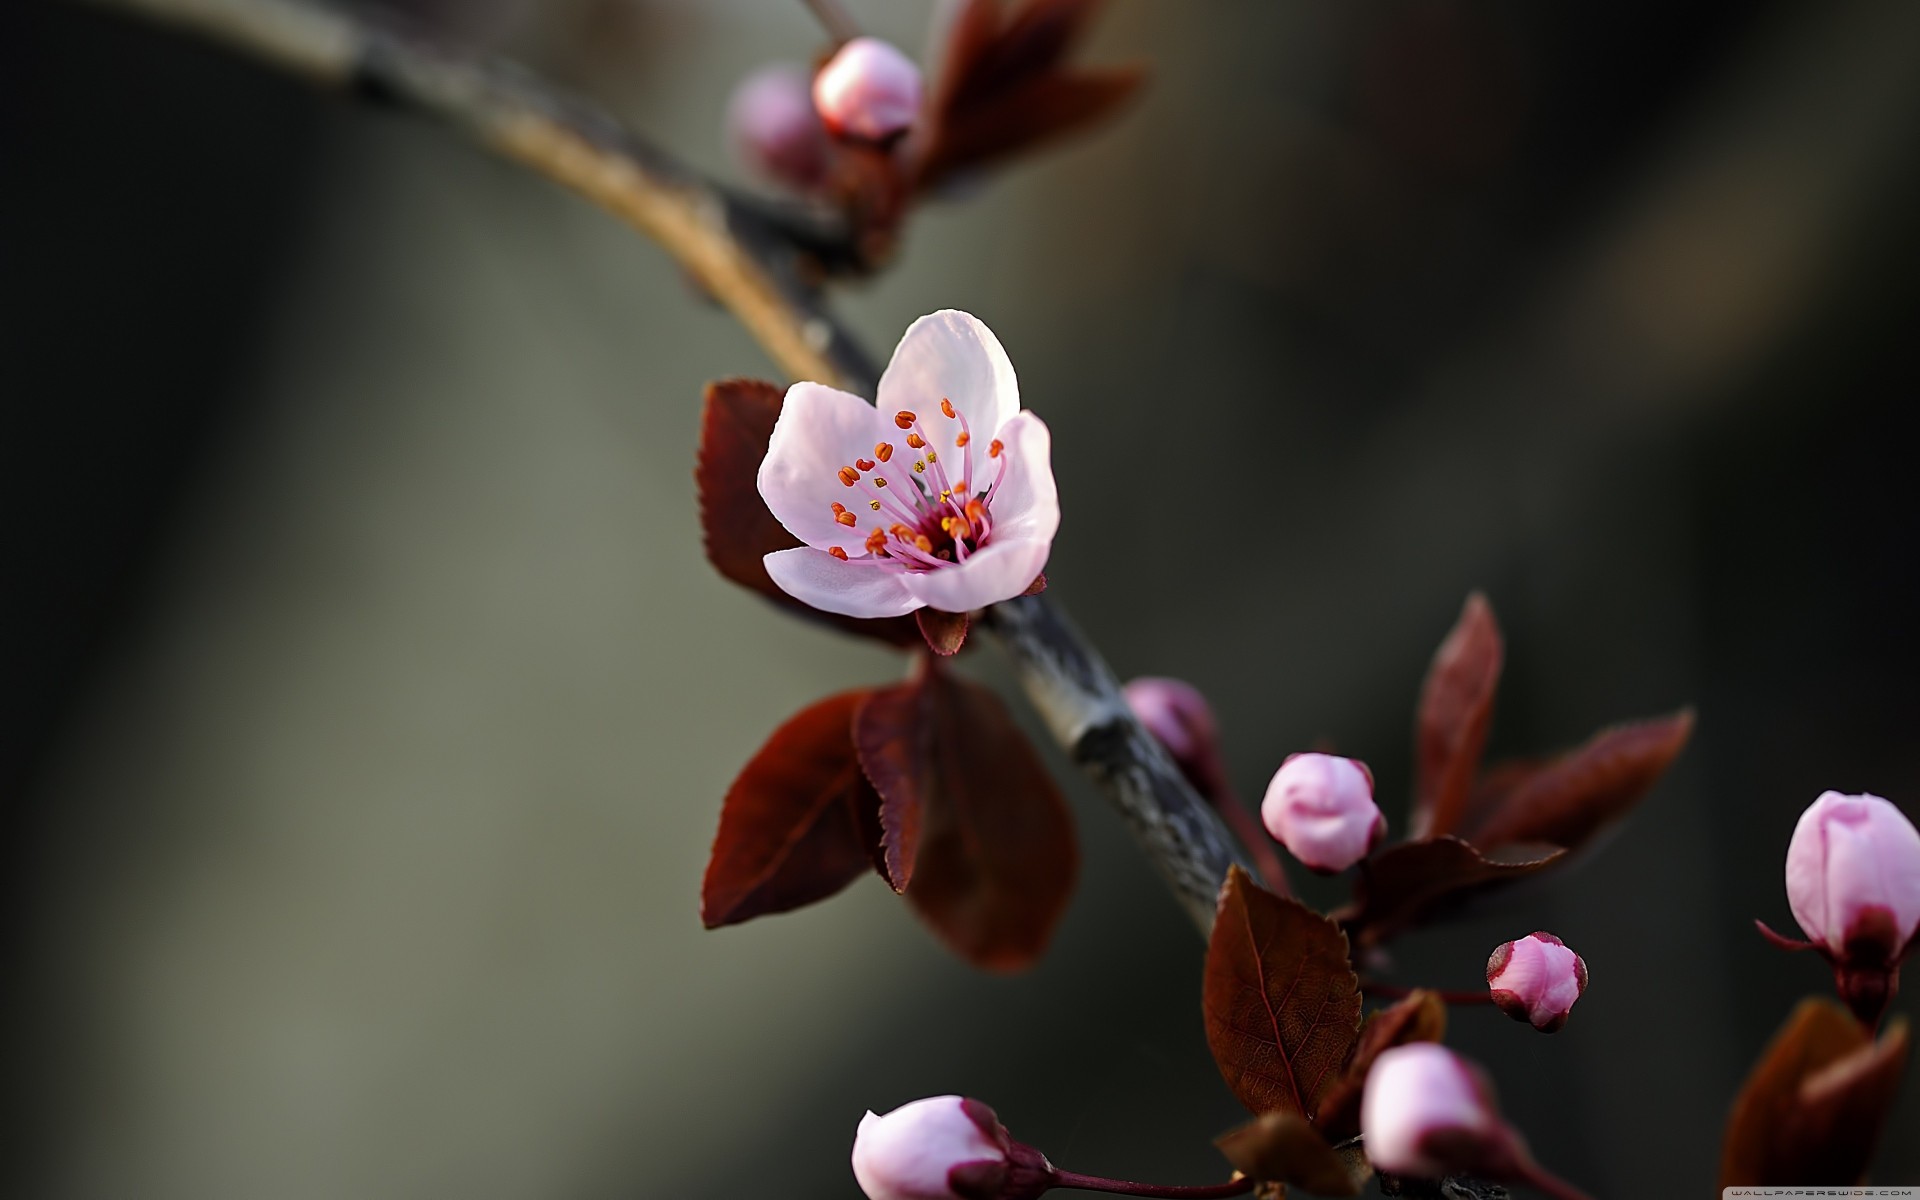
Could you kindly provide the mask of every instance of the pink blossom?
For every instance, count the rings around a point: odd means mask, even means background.
[[[880,1117],[869,1111],[860,1123],[852,1152],[852,1168],[859,1186],[870,1200],[959,1200],[951,1178],[955,1169],[980,1164],[991,1167],[1008,1160],[1007,1137],[989,1107],[952,1095],[916,1100]]]
[[[1431,1179],[1462,1170],[1464,1161],[1481,1158],[1479,1147],[1504,1145],[1512,1136],[1497,1113],[1490,1089],[1475,1069],[1452,1052],[1435,1043],[1419,1042],[1392,1048],[1381,1053],[1370,1067],[1362,1099],[1361,1126],[1366,1156],[1377,1170]]]
[[[1221,760],[1217,722],[1205,697],[1195,686],[1177,679],[1162,677],[1139,677],[1127,683],[1122,691],[1132,712],[1153,737],[1163,745],[1185,775],[1203,795],[1217,797],[1225,781],[1225,769]]]
[[[728,105],[727,122],[730,143],[744,162],[763,176],[803,191],[818,185],[826,171],[830,149],[826,130],[812,102],[810,74],[792,64],[773,64],[752,73],[737,86]]]
[[[895,46],[871,37],[859,37],[849,40],[817,74],[812,85],[815,108],[831,130],[837,134],[880,142],[909,128],[920,112],[923,88],[919,67]]]
[[[1269,833],[1309,868],[1326,874],[1343,870],[1362,859],[1385,836],[1386,822],[1373,799],[1373,779],[1367,766],[1357,760],[1317,753],[1292,754],[1271,780],[1261,807],[1261,817]]]
[[[1042,574],[1060,518],[1047,428],[1034,414],[1021,411],[1015,374],[1002,346],[985,324],[963,312],[946,310],[920,318],[908,329],[878,385],[878,406],[821,384],[799,382],[789,389],[757,478],[759,492],[779,522],[806,545],[766,555],[765,564],[774,582],[791,595],[822,610],[861,618],[900,616],[923,607],[960,614],[1020,595]]]
[[[1836,959],[1857,966],[1890,966],[1911,947],[1920,919],[1920,833],[1901,811],[1883,797],[1827,791],[1803,813],[1795,829],[1786,855],[1786,887],[1791,910],[1806,935]]]
[[[1584,991],[1589,979],[1585,962],[1553,934],[1540,932],[1500,945],[1489,958],[1486,975],[1493,1000],[1509,1017],[1527,1021],[1542,1032],[1555,1032],[1566,1024],[1571,1007]]]

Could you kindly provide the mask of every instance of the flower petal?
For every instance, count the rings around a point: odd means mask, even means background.
[[[887,435],[905,455],[917,455],[904,444],[908,431],[899,429],[892,418],[903,410],[914,412],[947,481],[955,486],[968,479],[970,492],[982,491],[992,476],[986,453],[989,442],[1020,409],[1017,378],[1004,349],[988,327],[968,313],[944,310],[919,318],[905,333],[878,385],[878,407]],[[972,443],[962,450],[954,441],[962,428],[961,420],[945,416],[940,404],[945,398],[965,420]]]
[[[1047,540],[1010,538],[1003,541],[997,530],[988,547],[971,555],[964,563],[900,576],[905,587],[924,605],[946,612],[963,613],[1021,595],[1043,569],[1051,547]]]
[[[1023,411],[1010,419],[996,435],[1003,443],[1003,454],[1007,459],[1006,473],[994,495],[990,510],[993,523],[992,542],[1004,537],[1051,541],[1058,529],[1061,516],[1057,488],[1050,464],[1050,432],[1037,415]],[[994,478],[983,469],[980,491]]]
[[[878,566],[844,561],[822,551],[805,546],[767,554],[763,560],[773,581],[791,596],[824,611],[860,618],[893,617],[909,613],[925,605],[903,586],[904,574]]]
[[[780,524],[808,545],[823,551],[837,545],[854,557],[865,554],[862,533],[837,523],[831,505],[837,501],[865,516],[865,497],[841,483],[837,471],[869,453],[879,437],[880,421],[874,409],[858,397],[820,384],[803,382],[789,387],[757,477],[758,490]]]

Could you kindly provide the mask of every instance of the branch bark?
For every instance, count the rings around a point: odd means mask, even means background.
[[[425,44],[397,26],[301,0],[88,0],[189,31],[320,84],[433,115],[462,130],[486,148],[576,191],[651,237],[734,316],[787,374],[873,396],[878,371],[806,282],[805,253],[764,208],[700,177],[604,113],[509,63],[463,59]],[[1203,934],[1211,929],[1219,885],[1231,864],[1250,865],[1216,812],[1190,787],[1165,751],[1132,716],[1111,669],[1047,596],[1019,598],[995,607],[986,622],[1010,656],[1024,690],[1063,749],[1104,790]]]

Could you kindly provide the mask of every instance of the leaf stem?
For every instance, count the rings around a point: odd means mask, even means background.
[[[1167,1198],[1171,1200],[1207,1200],[1239,1196],[1251,1192],[1256,1185],[1253,1179],[1241,1176],[1222,1184],[1190,1186],[1166,1186],[1116,1180],[1066,1171],[1054,1168],[1052,1172],[1053,1186],[1131,1196]]]
[[[1431,991],[1445,1003],[1452,1005],[1481,1005],[1494,1003],[1491,992],[1441,989],[1421,989],[1364,979],[1360,982],[1362,994],[1382,999],[1404,999],[1417,990]]]

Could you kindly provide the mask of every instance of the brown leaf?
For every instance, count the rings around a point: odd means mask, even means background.
[[[1294,1112],[1270,1111],[1216,1139],[1216,1145],[1231,1164],[1251,1179],[1292,1184],[1318,1196],[1340,1197],[1358,1195],[1371,1172],[1361,1155],[1348,1155],[1333,1148],[1325,1137],[1302,1117]]]
[[[1583,745],[1514,779],[1505,794],[1491,801],[1479,823],[1466,834],[1475,845],[1493,847],[1518,842],[1544,842],[1575,849],[1630,810],[1653,787],[1687,743],[1695,721],[1690,708],[1665,717],[1627,723],[1601,731]]]
[[[1378,1055],[1386,1049],[1419,1041],[1439,1042],[1443,1039],[1447,1021],[1446,1005],[1436,992],[1418,988],[1403,999],[1368,1016],[1360,1032],[1353,1054],[1336,1083],[1328,1091],[1318,1109],[1317,1124],[1328,1140],[1338,1142],[1359,1134],[1360,1103],[1367,1074]]]
[[[907,891],[918,854],[926,797],[933,789],[933,718],[931,693],[919,679],[874,692],[854,711],[853,737],[859,763],[879,797],[883,875],[898,894]]]
[[[922,639],[912,618],[862,619],[824,613],[789,596],[772,581],[762,561],[767,553],[802,545],[774,517],[759,495],[756,478],[782,404],[785,389],[767,381],[739,378],[710,382],[706,388],[695,474],[703,536],[708,558],[722,576],[810,619],[904,647],[920,645]]]
[[[1721,1180],[1722,1187],[1807,1186],[1853,1186],[1864,1178],[1871,1154],[1892,1104],[1909,1049],[1906,1022],[1897,1019],[1877,1043],[1841,1005],[1823,997],[1803,1000],[1765,1051],[1733,1104],[1723,1145]]]
[[[725,797],[720,825],[702,887],[702,921],[710,929],[800,907],[836,893],[874,864],[870,846],[876,838],[879,801],[856,760],[851,733],[853,714],[868,692],[857,690],[830,697],[803,710],[780,727],[744,767]]]
[[[1487,598],[1477,591],[1468,597],[1458,620],[1437,651],[1424,684],[1417,717],[1415,802],[1409,837],[1420,839],[1456,832],[1463,817],[1486,740],[1503,660],[1503,642]]]
[[[959,651],[966,639],[969,627],[969,619],[966,613],[949,613],[923,607],[914,613],[917,624],[926,644],[934,653],[943,657],[950,657]]]
[[[1047,75],[995,93],[968,106],[944,123],[929,142],[929,150],[918,166],[917,186],[926,189],[961,171],[978,169],[1089,127],[1117,113],[1146,80],[1146,68],[1134,65]]]
[[[1231,868],[1221,895],[1204,971],[1203,1008],[1208,1044],[1231,1092],[1256,1115],[1280,1110],[1310,1119],[1356,1042],[1361,1004],[1358,979],[1349,960],[1347,937],[1334,922],[1295,901],[1259,888],[1241,868]]]
[[[973,55],[964,77],[957,80],[947,99],[950,106],[963,106],[1053,71],[1068,56],[1104,0],[1023,0],[1001,24],[996,34]]]
[[[1564,857],[1566,850],[1556,847],[1513,845],[1485,854],[1454,836],[1398,844],[1365,861],[1355,884],[1355,903],[1338,916],[1362,945],[1377,944],[1399,930],[1423,921],[1438,905],[1455,902],[1477,891],[1529,875]]]
[[[1049,941],[1078,875],[1078,854],[1067,804],[1038,756],[993,693],[930,664],[920,678],[877,698],[872,708],[876,730],[883,712],[894,729],[893,737],[860,742],[863,767],[880,792],[890,821],[897,818],[904,845],[910,813],[918,812],[917,845],[905,896],[954,951],[983,969],[1010,971],[1031,965]],[[927,736],[920,742],[910,728],[915,710]]]

